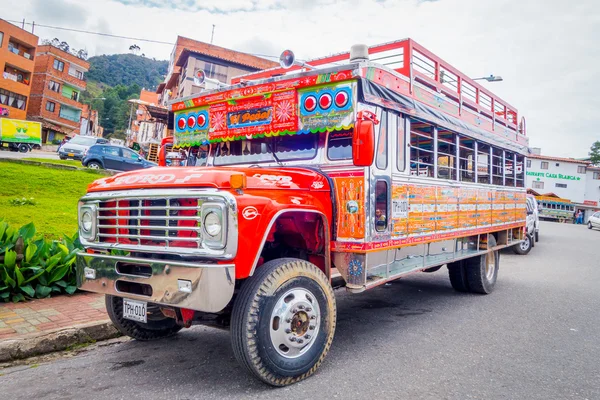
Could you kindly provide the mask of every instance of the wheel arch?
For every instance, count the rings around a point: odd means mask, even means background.
[[[324,241],[320,255],[322,255],[324,259],[324,266],[318,266],[329,280],[331,277],[331,262],[330,253],[331,227],[327,217],[322,211],[312,209],[294,208],[279,210],[271,219],[264,233],[259,247],[252,265],[252,267],[248,276],[253,276],[256,269],[260,267],[259,264],[261,257],[265,249],[265,246],[268,241],[268,238],[276,223],[284,218],[291,217],[299,217],[303,214],[315,214],[320,218],[323,231],[323,237]]]
[[[89,163],[93,162],[97,162],[103,169],[105,168],[104,165],[103,161],[97,158],[92,158],[86,162],[85,166],[89,165]]]

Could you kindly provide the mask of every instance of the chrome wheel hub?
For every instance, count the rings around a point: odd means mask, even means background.
[[[317,301],[314,295],[308,290],[301,288],[296,288],[288,291],[281,295],[276,303],[270,318],[270,338],[273,346],[278,353],[283,356],[289,358],[295,358],[303,354],[311,348],[319,331],[320,323],[320,309]]]
[[[520,246],[522,251],[526,251],[529,248],[530,244],[530,239],[528,235],[527,234],[525,238],[520,244]]]

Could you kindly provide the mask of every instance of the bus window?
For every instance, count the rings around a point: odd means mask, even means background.
[[[438,169],[437,178],[456,180],[455,155],[456,157],[456,139],[454,133],[443,129],[438,129],[438,140],[437,159]]]
[[[376,198],[375,213],[375,228],[377,232],[382,232],[387,229],[387,225],[388,217],[387,219],[388,207],[388,186],[386,181],[380,180],[376,182],[375,194]]]
[[[505,152],[505,162],[504,166],[505,176],[505,186],[512,187],[516,186],[515,185],[514,157],[514,154],[509,152]]]
[[[493,147],[492,152],[492,183],[495,185],[503,185],[503,152],[501,149]]]
[[[516,186],[519,187],[524,187],[525,185],[525,181],[524,156],[516,154],[516,158],[517,162],[516,163]]]
[[[433,165],[434,157],[433,140],[434,128],[430,125],[419,121],[411,120],[410,141],[410,161],[411,175],[426,177],[433,177]]]
[[[338,132],[334,131],[329,133],[328,141],[327,146],[327,155],[330,160],[341,160],[352,159],[352,131],[342,131]]]
[[[386,111],[382,111],[379,127],[379,133],[377,141],[376,167],[383,170],[387,168],[387,148],[388,114]]]
[[[490,146],[481,142],[478,142],[478,154],[477,159],[478,183],[490,184]]]
[[[474,169],[474,140],[467,137],[461,136],[459,139],[459,172],[461,181],[470,182],[474,182],[475,178]]]
[[[397,151],[396,162],[398,171],[403,172],[405,169],[405,154],[406,150],[405,139],[405,119],[401,116],[397,116]]]

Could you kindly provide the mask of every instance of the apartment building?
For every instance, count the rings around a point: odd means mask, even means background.
[[[203,89],[203,85],[196,85],[194,78],[197,71],[202,70],[207,78],[217,80],[226,84],[230,83],[232,77],[264,69],[275,67],[280,64],[259,57],[187,38],[179,36],[171,54],[168,72],[164,82],[160,84],[156,92],[159,94],[159,101],[161,105],[166,105],[168,101],[177,98],[189,96],[198,93]]]
[[[4,117],[25,120],[30,102],[31,84],[34,67],[34,62],[38,41],[38,37],[0,18],[0,67],[2,74],[0,78],[0,117]]]
[[[35,59],[35,67],[32,81],[31,98],[27,114],[28,118],[42,122],[42,139],[44,143],[49,143],[59,141],[66,135],[79,134],[83,105],[80,100],[81,94],[86,88],[86,83],[83,76],[89,69],[89,63],[69,53],[50,45],[42,45],[37,48]]]

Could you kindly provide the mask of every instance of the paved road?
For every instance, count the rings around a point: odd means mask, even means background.
[[[499,282],[494,293],[488,296],[457,294],[450,287],[445,269],[432,274],[417,274],[359,296],[338,291],[338,324],[333,347],[324,365],[312,378],[288,388],[272,389],[252,379],[237,365],[230,347],[228,332],[199,327],[184,331],[175,339],[149,343],[130,341],[87,351],[71,358],[58,359],[35,367],[13,367],[0,371],[0,392],[3,398],[70,399],[149,399],[162,398],[185,399],[196,398],[219,399],[255,398],[268,399],[388,399],[600,399],[600,231],[588,231],[585,226],[543,223],[540,242],[528,256],[517,256],[508,251],[502,254]]]
[[[30,152],[24,153],[15,152],[3,150],[0,153],[0,158],[11,158],[15,159],[32,158],[39,158],[52,159],[59,160],[58,153],[38,150],[34,150]]]

